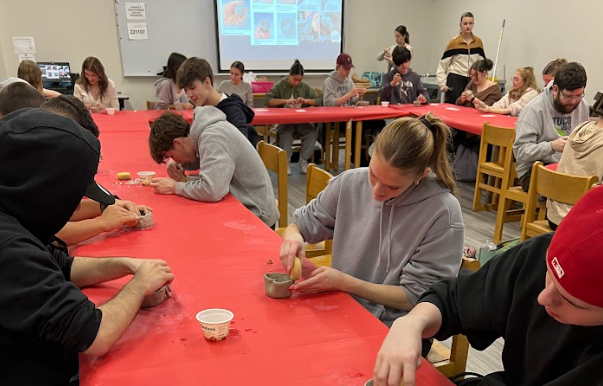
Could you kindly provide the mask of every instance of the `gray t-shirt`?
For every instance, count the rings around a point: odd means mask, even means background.
[[[217,89],[217,91],[228,94],[228,95],[237,94],[245,103],[245,104],[251,108],[253,108],[253,95],[252,88],[250,83],[242,82],[237,86],[233,85],[230,80],[226,80],[221,82]]]

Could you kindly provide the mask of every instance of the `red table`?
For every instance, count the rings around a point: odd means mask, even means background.
[[[376,355],[388,329],[348,295],[338,292],[293,297],[281,300],[271,299],[264,295],[263,273],[283,270],[278,261],[279,237],[230,195],[216,204],[201,203],[174,196],[159,196],[150,188],[116,182],[116,171],[156,170],[165,176],[165,167],[157,167],[148,154],[147,135],[148,121],[133,114],[119,114],[113,117],[94,117],[100,126],[104,155],[98,181],[122,197],[153,206],[156,226],[147,231],[120,231],[102,235],[79,246],[76,253],[81,256],[134,256],[144,258],[162,258],[168,261],[176,277],[173,284],[174,298],[157,307],[140,311],[132,325],[107,355],[101,358],[82,355],[80,359],[81,385],[143,386],[164,385],[362,385],[371,375]],[[194,316],[200,310],[213,307],[227,308],[235,314],[229,338],[219,342],[207,342]],[[122,287],[126,278],[84,290],[90,299],[98,304],[108,300]],[[420,385],[452,385],[449,381],[425,362],[417,374]],[[129,126],[120,128],[120,121]]]

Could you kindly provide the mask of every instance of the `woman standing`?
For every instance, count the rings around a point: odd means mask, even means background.
[[[446,92],[446,103],[454,103],[461,94],[470,81],[469,72],[472,66],[476,61],[486,58],[482,41],[479,37],[475,36],[472,32],[474,25],[474,18],[472,12],[466,12],[461,17],[460,26],[461,30],[458,36],[450,40],[440,61],[436,75],[438,83],[442,92]]]
[[[244,64],[240,61],[236,61],[231,64],[230,71],[230,80],[222,81],[218,87],[218,92],[226,93],[228,95],[236,94],[251,108],[253,108],[253,94],[251,84],[243,81],[243,77],[245,70]]]
[[[532,67],[522,67],[517,70],[512,80],[512,89],[500,100],[489,106],[476,97],[474,101],[474,105],[480,112],[507,115],[518,116],[521,111],[532,99],[538,95],[540,91],[536,84],[534,72]]]
[[[405,48],[409,50],[412,56],[413,50],[412,46],[408,43],[410,42],[409,33],[404,25],[400,25],[394,30],[395,44],[379,53],[377,57],[377,61],[381,61],[385,60],[388,64],[387,73],[391,70],[392,66],[394,66],[392,58],[393,51],[396,47]]]
[[[114,108],[119,111],[119,105],[116,87],[114,82],[106,76],[104,67],[98,58],[93,57],[89,57],[84,60],[82,67],[81,75],[74,88],[74,96],[94,111],[99,112],[103,111],[107,108]]]
[[[501,99],[502,95],[500,87],[497,83],[493,82],[488,79],[488,72],[492,69],[493,65],[492,61],[488,59],[480,60],[473,64],[470,71],[471,81],[455,102],[457,105],[461,105],[469,107],[474,107],[483,103],[485,106],[490,106]]]
[[[189,110],[193,108],[192,104],[189,102],[184,89],[179,88],[176,83],[176,75],[179,67],[187,59],[184,55],[174,52],[170,54],[170,55],[162,77],[155,82],[156,94],[156,109],[161,110],[175,107],[174,103],[181,103],[184,109]]]

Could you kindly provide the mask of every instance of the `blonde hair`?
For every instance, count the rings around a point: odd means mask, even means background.
[[[388,164],[407,173],[409,172],[417,176],[422,174],[427,168],[431,168],[436,175],[454,195],[456,185],[448,154],[448,146],[451,139],[451,131],[448,126],[435,116],[431,114],[427,114],[419,118],[401,118],[389,124],[377,137],[375,143],[375,152]]]
[[[540,93],[540,90],[536,83],[536,79],[534,73],[533,67],[522,67],[517,69],[517,70],[522,78],[524,83],[522,87],[516,90],[513,89],[509,91],[509,97],[512,101],[516,101],[520,99],[529,89],[533,89]]]
[[[42,74],[38,64],[30,60],[23,60],[20,64],[18,68],[17,76],[27,82],[35,88],[41,93],[43,89],[42,82]]]

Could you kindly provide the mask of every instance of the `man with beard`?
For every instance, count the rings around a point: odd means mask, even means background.
[[[584,67],[580,63],[572,62],[560,66],[556,73],[553,86],[546,89],[521,111],[516,127],[516,137],[513,148],[516,159],[516,171],[524,191],[528,191],[531,175],[532,164],[536,161],[541,161],[545,164],[558,163],[569,135],[576,125],[588,120],[589,110],[587,103],[583,100],[587,77]]]

